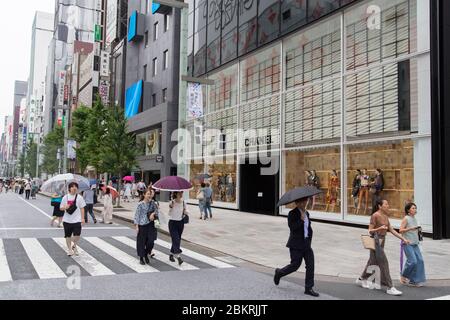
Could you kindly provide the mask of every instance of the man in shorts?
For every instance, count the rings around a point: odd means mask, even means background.
[[[79,187],[77,183],[74,182],[69,184],[69,192],[62,200],[60,207],[61,211],[65,211],[63,221],[66,242],[68,249],[68,256],[78,255],[77,247],[80,240],[82,228],[85,222],[85,209],[86,205],[85,201],[82,196],[78,194],[78,189]],[[70,215],[67,211],[71,208],[72,205],[76,205],[76,210]]]

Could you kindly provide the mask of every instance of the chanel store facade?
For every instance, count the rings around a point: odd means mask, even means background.
[[[437,213],[443,199],[436,196],[436,173],[432,167],[435,147],[431,138],[435,121],[432,109],[432,72],[434,60],[432,53],[435,3],[427,0],[364,0],[347,1],[329,0],[279,1],[275,0],[213,1],[190,1],[189,26],[189,75],[214,80],[214,84],[203,86],[204,115],[181,119],[180,126],[189,130],[192,136],[203,143],[201,150],[193,153],[183,172],[197,187],[189,195],[191,203],[196,203],[196,191],[205,175],[213,187],[215,206],[262,214],[287,215],[291,207],[276,209],[276,203],[282,194],[298,186],[315,185],[324,192],[309,203],[308,208],[314,219],[367,226],[375,198],[380,197],[389,200],[393,225],[399,226],[406,202],[417,202],[420,222],[426,232],[433,233],[436,238],[448,237],[448,221],[443,213]],[[255,137],[231,132],[259,130]],[[261,174],[270,167],[278,169],[270,174]],[[215,129],[216,134],[207,134],[209,129]]]

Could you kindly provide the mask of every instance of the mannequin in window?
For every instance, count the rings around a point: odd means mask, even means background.
[[[227,201],[230,202],[234,202],[234,182],[231,174],[230,173],[227,177]]]
[[[332,212],[334,212],[338,199],[338,190],[340,185],[340,181],[336,170],[333,170],[330,177],[327,195],[327,201],[326,212],[329,212],[329,208],[331,204],[332,210]]]
[[[314,170],[308,172],[310,172],[307,183],[308,181],[308,186],[312,186],[318,188],[316,189],[320,189],[319,177],[317,176],[317,172]],[[316,196],[315,196],[313,197],[312,198],[312,203],[311,210],[314,210],[316,202]],[[308,204],[309,206],[309,202],[308,200]],[[308,206],[307,207],[308,209]]]
[[[385,182],[384,179],[383,173],[381,169],[376,169],[375,174],[371,188],[371,193],[373,194],[372,201],[374,207],[376,203],[380,198],[381,200],[381,192],[383,191]]]
[[[358,206],[359,197],[358,196],[360,191],[361,185],[361,177],[362,173],[360,169],[356,169],[356,174],[353,180],[352,187],[352,196],[354,203],[354,212],[357,212]]]
[[[361,206],[363,198],[365,198],[364,216],[365,214],[366,216],[367,212],[369,199],[370,179],[369,175],[367,173],[367,169],[363,169],[360,178],[360,184],[359,199],[358,208],[356,214],[360,214]]]

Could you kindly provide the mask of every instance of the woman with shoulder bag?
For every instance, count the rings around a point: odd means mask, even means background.
[[[409,244],[409,240],[405,239],[403,236],[396,232],[390,223],[388,215],[389,215],[389,205],[388,201],[381,199],[376,202],[370,222],[369,229],[369,233],[375,237],[375,244],[376,250],[370,250],[370,258],[360,278],[357,279],[356,283],[364,288],[371,289],[381,289],[381,284],[387,287],[386,293],[390,295],[399,296],[403,294],[394,287],[390,274],[388,261],[384,250],[386,234],[389,232],[399,239]],[[372,275],[368,269],[374,266],[378,266],[380,272],[379,276],[380,284],[376,283],[374,284],[367,281]]]
[[[137,234],[137,252],[141,265],[150,264],[149,255],[154,256],[152,253],[157,236],[157,231],[155,227],[155,221],[157,218],[157,206],[153,199],[154,197],[154,191],[149,189],[141,197],[141,201],[137,207],[134,222]]]
[[[169,213],[169,229],[172,241],[171,253],[170,257],[170,261],[175,262],[174,256],[176,256],[179,265],[181,266],[184,262],[181,257],[182,250],[181,249],[181,243],[182,235],[184,231],[185,224],[189,222],[189,217],[188,213],[186,209],[186,204],[183,198],[183,192],[174,192],[172,196],[172,200],[169,205],[170,208]]]
[[[405,208],[405,213],[406,215],[401,224],[400,228],[400,232],[404,237],[410,241],[410,244],[402,244],[403,250],[407,258],[400,281],[404,284],[415,287],[423,287],[426,280],[424,261],[419,246],[421,239],[421,229],[415,217],[417,212],[417,206],[413,203],[408,203]]]
[[[202,182],[201,187],[198,192],[196,198],[199,202],[200,216],[200,220],[204,219],[203,218],[203,215],[205,211],[206,203],[205,192],[206,184]]]

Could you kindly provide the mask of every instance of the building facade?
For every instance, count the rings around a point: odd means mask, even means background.
[[[45,94],[45,114],[44,135],[48,134],[57,123],[62,124],[64,103],[75,108],[81,104],[91,106],[94,96],[99,92],[101,43],[103,39],[103,31],[104,17],[102,0],[78,0],[72,1],[68,4],[61,0],[55,0],[55,15],[53,31],[53,37],[50,43],[48,57]],[[69,101],[67,92],[71,92],[71,101]]]
[[[449,237],[449,219],[438,219],[449,214],[432,199],[437,187],[433,174],[432,130],[431,49],[433,1],[409,0],[389,0],[229,1],[191,0],[189,12],[189,75],[214,80],[214,84],[201,86],[204,109],[200,116],[189,111],[180,122],[180,127],[187,129],[193,139],[200,137],[201,145],[195,144],[182,168],[187,178],[199,185],[201,175],[208,174],[214,190],[216,206],[257,213],[286,215],[291,207],[277,208],[277,203],[282,194],[296,187],[315,184],[323,193],[310,202],[308,208],[313,218],[333,222],[367,225],[376,199],[384,198],[389,201],[394,225],[399,226],[406,202],[418,203],[420,221],[425,231],[433,233],[436,238]],[[383,191],[376,191],[377,169],[383,172]],[[196,189],[190,193],[191,202],[195,202]]]
[[[12,152],[12,160],[18,160],[19,154],[23,151],[19,149],[19,145],[22,145],[22,141],[23,133],[24,121],[26,110],[26,100],[28,89],[28,83],[24,81],[15,81],[14,92],[14,103],[13,108],[14,112],[13,119],[13,129]],[[23,111],[21,115],[21,110]]]
[[[178,126],[179,51],[180,35],[180,13],[175,10],[162,14],[153,14],[149,1],[139,0],[128,1],[128,15],[129,23],[126,50],[125,107],[130,131],[137,134],[137,138],[140,151],[139,166],[134,173],[138,181],[143,179],[146,183],[155,182],[162,177],[176,174],[177,168],[172,159],[171,154],[176,142],[171,141],[172,134]],[[116,72],[121,73],[116,65]],[[121,85],[117,84],[118,91]]]
[[[41,61],[47,61],[49,45],[53,35],[54,19],[54,15],[50,13],[40,12],[36,12],[32,28],[32,34],[30,60],[30,67],[28,85],[27,104],[26,115],[27,113],[26,126],[28,135],[37,143],[42,143],[44,128],[44,102],[45,88],[46,64]]]

